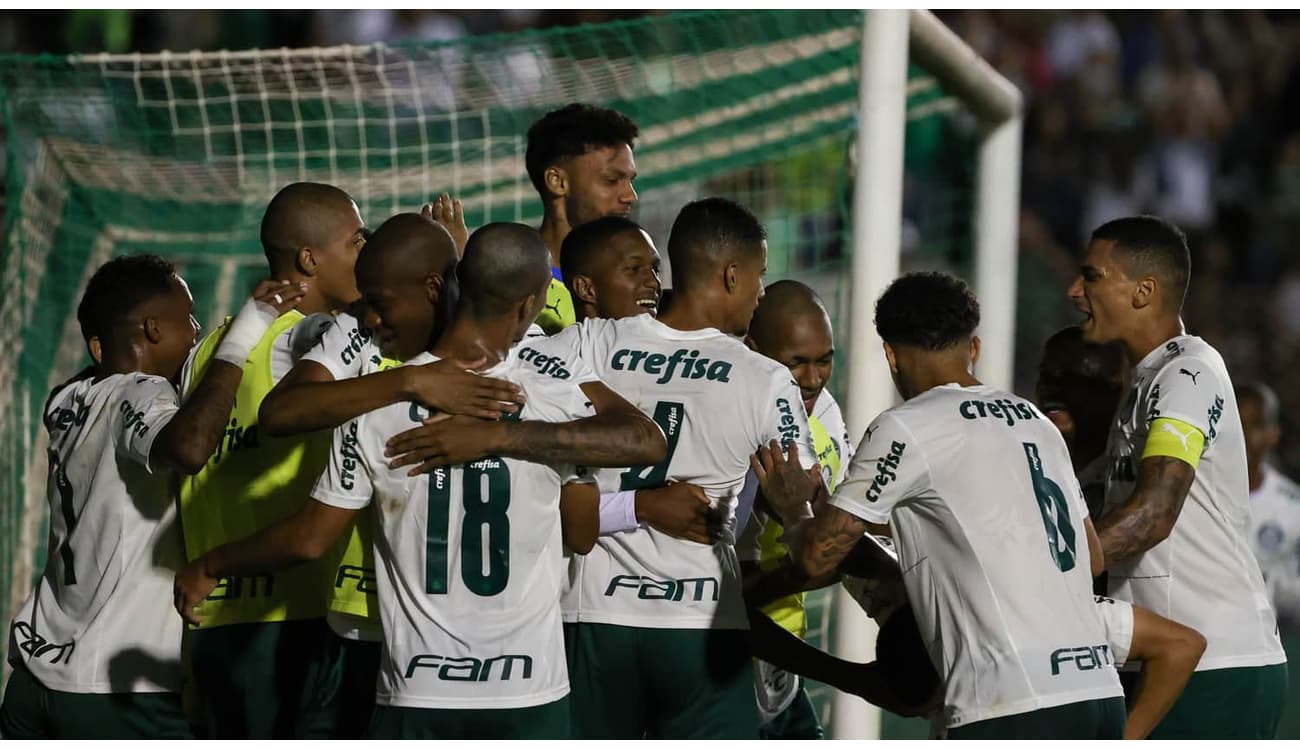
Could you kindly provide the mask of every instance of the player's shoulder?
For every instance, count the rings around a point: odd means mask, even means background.
[[[1157,372],[1156,379],[1179,377],[1189,378],[1196,385],[1203,385],[1202,377],[1208,377],[1218,381],[1225,386],[1230,384],[1227,368],[1222,356],[1212,345],[1197,336],[1185,335],[1167,341],[1162,347],[1153,367]]]
[[[524,393],[525,403],[520,412],[520,419],[543,421],[566,421],[589,414],[581,413],[589,403],[578,385],[569,380],[538,368],[535,362],[527,362],[519,357],[512,357],[483,372],[487,376],[508,380],[520,386]]]

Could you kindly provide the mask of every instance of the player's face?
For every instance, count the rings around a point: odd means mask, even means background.
[[[1249,397],[1238,400],[1238,407],[1243,429],[1249,466],[1257,466],[1277,445],[1280,438],[1279,426],[1267,424],[1262,407],[1257,398]]]
[[[564,197],[566,217],[570,226],[575,227],[605,216],[617,215],[628,217],[638,197],[633,185],[637,172],[632,150],[627,144],[617,146],[596,148],[580,156],[568,159],[564,165],[569,183],[569,192]]]
[[[660,256],[648,234],[643,231],[625,231],[613,238],[606,254],[611,260],[596,270],[591,279],[595,289],[599,318],[618,319],[648,313],[656,316],[662,292],[660,274]]]
[[[201,328],[194,316],[194,302],[186,282],[178,275],[172,275],[170,283],[171,289],[155,310],[160,337],[155,346],[155,361],[160,374],[175,382],[179,382],[181,370],[190,352],[195,345]]]
[[[357,280],[365,310],[363,324],[372,330],[375,342],[385,357],[404,361],[426,351],[433,338],[436,325],[436,306],[424,279],[389,279],[380,271],[372,274],[362,271]]]
[[[1090,243],[1079,273],[1068,292],[1069,298],[1086,317],[1080,325],[1085,342],[1104,343],[1121,340],[1124,336],[1132,306],[1134,282],[1127,277],[1119,264],[1113,241],[1098,240]]]
[[[834,348],[831,324],[825,314],[798,314],[783,321],[772,338],[777,342],[759,352],[788,366],[799,386],[806,410],[811,414],[815,404],[832,375]]]
[[[735,320],[731,334],[741,336],[747,333],[753,314],[764,294],[764,275],[766,271],[767,245],[764,240],[753,257],[743,259],[736,264],[736,286],[733,293]]]
[[[359,252],[365,246],[364,225],[356,204],[349,201],[346,208],[340,207],[331,218],[328,238],[320,247],[312,248],[317,264],[315,282],[332,308],[340,308],[356,300],[359,295],[355,273],[355,267]]]

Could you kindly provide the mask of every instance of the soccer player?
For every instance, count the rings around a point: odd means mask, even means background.
[[[1193,628],[1205,636],[1208,646],[1182,697],[1151,735],[1155,738],[1272,738],[1283,703],[1287,678],[1285,659],[1259,567],[1247,538],[1250,514],[1246,447],[1231,381],[1220,354],[1202,339],[1185,334],[1180,316],[1190,272],[1189,252],[1182,231],[1158,217],[1142,216],[1113,220],[1094,230],[1079,276],[1069,289],[1069,297],[1086,316],[1081,326],[1086,341],[1121,343],[1134,368],[1108,443],[1110,458],[1105,510],[1096,522],[1113,595]]]
[[[364,224],[350,195],[331,185],[302,182],[283,187],[268,204],[261,224],[261,240],[272,277],[305,282],[308,290],[296,307],[281,314],[250,350],[222,443],[204,468],[180,484],[180,511],[188,559],[194,559],[213,548],[251,533],[288,514],[300,504],[327,461],[329,433],[283,439],[264,433],[257,421],[262,399],[318,337],[321,315],[352,302],[358,294],[352,268],[364,243]],[[324,614],[327,573],[313,562],[258,578],[227,577],[199,608],[204,624],[191,634],[192,666],[196,690],[209,736],[224,738],[281,738],[303,736],[306,707],[319,679],[326,648]],[[223,325],[205,337],[194,352],[182,378],[182,393],[189,394],[229,331]]]
[[[804,457],[812,456],[800,393],[785,367],[746,348],[741,341],[761,295],[766,259],[765,233],[759,221],[745,208],[725,199],[711,198],[686,205],[675,220],[669,242],[676,296],[673,306],[660,320],[644,314],[617,320],[591,320],[584,326],[581,356],[603,380],[655,418],[667,435],[670,454],[660,463],[599,474],[602,491],[631,491],[680,481],[696,485],[728,513],[745,479],[753,450],[774,440],[799,446]],[[745,610],[730,538],[711,545],[674,538],[652,527],[601,536],[591,554],[577,561],[565,609],[574,623],[566,627],[578,738],[755,738],[757,731]]]
[[[590,548],[597,529],[597,497],[594,485],[575,483],[583,470],[571,465],[539,464],[497,456],[416,475],[390,467],[383,446],[391,434],[429,417],[429,411],[414,404],[395,404],[350,421],[336,430],[330,464],[312,493],[313,499],[294,516],[248,539],[215,550],[179,573],[177,609],[184,614],[220,574],[277,567],[323,554],[361,509],[373,505],[385,645],[372,736],[387,738],[565,738],[569,733],[568,691],[559,608],[562,532],[566,546],[580,553]],[[527,395],[520,422],[591,420],[591,402],[577,385],[539,374],[507,355],[541,309],[549,279],[546,249],[535,231],[521,225],[491,224],[473,234],[458,272],[462,289],[454,323],[430,350],[435,313],[425,294],[389,294],[422,262],[429,271],[429,255],[405,253],[399,261],[383,238],[392,220],[379,229],[356,271],[367,303],[383,300],[373,329],[385,352],[415,367],[437,358],[488,359],[492,374],[517,382]],[[603,421],[624,426],[608,436],[625,445],[642,437],[638,417],[611,415]]]
[[[632,184],[637,175],[633,152],[634,143],[639,131],[635,122],[618,112],[584,104],[574,103],[548,113],[529,128],[525,160],[527,172],[542,201],[544,213],[540,231],[550,251],[553,279],[548,291],[546,304],[537,322],[548,335],[576,322],[574,302],[561,274],[563,240],[573,228],[603,216],[629,216],[638,196]]]
[[[798,281],[784,280],[768,285],[749,326],[748,344],[758,352],[786,366],[799,387],[808,420],[812,443],[828,489],[834,489],[847,467],[852,450],[839,405],[826,387],[834,367],[834,338],[829,314],[813,290]],[[761,660],[756,665],[756,690],[761,721],[760,736],[765,739],[820,739],[825,735],[802,680]],[[757,509],[738,546],[741,560],[757,564],[761,569],[772,570],[788,557],[788,549],[779,540],[785,530],[772,511]],[[803,639],[808,628],[802,591],[765,606],[762,612],[790,632]]]
[[[270,439],[297,437],[278,444],[307,444],[303,460],[316,468],[317,476],[327,460],[329,433],[320,431],[384,405],[412,400],[431,408],[497,416],[517,394],[515,385],[466,372],[464,364],[451,360],[428,366],[393,370],[399,363],[384,359],[354,314],[365,316],[358,302],[354,270],[356,255],[340,260],[344,275],[322,312],[333,312],[333,316],[315,315],[299,321],[285,336],[301,337],[311,349],[285,372],[285,365],[272,368],[269,393],[245,406],[257,415],[259,431]],[[319,576],[315,589],[303,580],[295,591],[303,599],[311,597],[311,609],[324,611],[328,627],[321,637],[324,655],[309,664],[315,678],[301,697],[301,714],[285,714],[294,719],[292,734],[314,738],[358,738],[364,733],[370,718],[379,659],[379,618],[375,597],[375,579],[368,518],[362,516],[344,543],[319,563],[299,567],[301,577]],[[444,195],[435,206],[426,206],[425,218],[406,214],[406,220],[426,228],[432,240],[433,271],[406,279],[436,304],[442,302],[447,286],[454,283],[454,269],[459,250],[446,226],[437,227],[427,216],[462,217]],[[278,513],[262,512],[254,525],[240,527],[244,535],[282,517],[304,502],[315,476],[301,473],[290,489],[277,489]],[[244,693],[256,703],[249,713],[266,713],[264,698],[255,691]],[[322,221],[309,215],[305,227],[316,231]],[[301,212],[311,205],[298,200],[288,205]],[[305,642],[295,641],[289,650],[305,648]],[[319,186],[313,190],[338,197]]]
[[[0,735],[7,739],[184,738],[191,732],[180,702],[182,625],[168,611],[170,572],[184,563],[183,548],[171,493],[171,470],[191,475],[201,470],[227,437],[227,420],[249,352],[278,315],[297,304],[307,291],[297,283],[262,282],[230,325],[205,374],[181,406],[174,385],[199,332],[190,291],[170,263],[152,254],[115,258],[97,270],[89,282],[76,314],[94,364],[52,392],[43,411],[49,442],[50,548],[43,575],[11,624],[9,657],[14,666],[0,708]]]
[[[1268,459],[1281,437],[1278,400],[1272,389],[1259,381],[1236,386],[1236,395],[1245,439],[1250,487],[1251,522],[1250,536],[1277,618],[1284,649],[1289,657],[1300,653],[1300,487],[1276,469]],[[1278,738],[1300,737],[1300,716],[1284,715],[1280,721],[1277,733]],[[1300,695],[1300,669],[1288,668],[1291,696]]]
[[[971,373],[979,352],[979,305],[964,282],[942,273],[917,273],[896,279],[877,301],[875,321],[895,383],[906,402],[883,412],[871,423],[830,503],[794,532],[796,561],[764,576],[753,589],[756,601],[826,582],[868,529],[893,532],[908,597],[930,656],[946,686],[941,721],[953,738],[1118,738],[1123,731],[1124,707],[1119,681],[1107,659],[1103,628],[1091,592],[1091,568],[1100,568],[1085,507],[1060,433],[1031,403],[979,383]]]

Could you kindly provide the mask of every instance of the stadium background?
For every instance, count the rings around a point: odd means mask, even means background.
[[[371,225],[444,189],[467,199],[471,227],[489,218],[538,221],[540,209],[522,171],[522,135],[536,115],[574,98],[616,106],[642,124],[638,216],[663,247],[675,209],[698,194],[729,194],[753,206],[769,227],[772,278],[794,276],[815,284],[838,316],[845,308],[859,21],[857,12],[643,14],[601,11],[374,11],[71,11],[0,14],[0,51],[45,56],[3,59],[5,251],[0,296],[0,492],[0,607],[6,611],[43,556],[43,470],[34,418],[50,385],[79,367],[82,355],[67,326],[86,271],[113,253],[150,249],[181,260],[206,328],[226,314],[261,271],[254,231],[266,198],[282,183],[305,176],[336,182],[354,193]],[[1194,275],[1186,323],[1223,352],[1235,379],[1260,378],[1279,390],[1285,423],[1278,463],[1292,477],[1300,473],[1300,379],[1288,376],[1300,363],[1300,251],[1291,244],[1300,220],[1300,16],[1265,12],[963,12],[938,15],[1026,95],[1016,337],[1016,390],[1029,394],[1042,340],[1076,318],[1063,296],[1089,229],[1111,216],[1153,210],[1179,222],[1192,239]],[[919,68],[909,80],[904,201],[903,266],[970,270],[974,121]],[[327,47],[353,45],[315,53],[193,55],[183,51]],[[811,619],[822,640],[830,617],[819,605]],[[914,730],[890,721],[886,735]]]

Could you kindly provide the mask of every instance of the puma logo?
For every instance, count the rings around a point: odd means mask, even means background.
[[[1162,422],[1161,427],[1166,431],[1178,437],[1182,445],[1184,450],[1190,452],[1190,447],[1188,442],[1195,429],[1183,433],[1178,430],[1172,425],[1166,422]]]
[[[1200,375],[1201,371],[1194,373],[1186,369],[1180,368],[1179,373],[1189,376],[1193,381],[1194,384],[1196,384],[1196,378]]]
[[[865,433],[866,441],[869,443],[871,439],[874,432],[879,429],[879,425],[872,425],[867,429]]]
[[[550,310],[557,318],[560,317],[560,308],[561,302],[557,301],[556,303],[552,304],[548,304],[544,306],[544,310]]]

